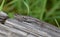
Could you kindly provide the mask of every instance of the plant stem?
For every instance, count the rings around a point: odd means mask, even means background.
[[[46,5],[47,1],[48,0],[42,0],[42,5],[41,7],[40,18],[42,21],[43,17],[45,10]]]
[[[1,6],[0,7],[0,11],[2,11],[4,3],[5,3],[5,0],[3,0]]]
[[[60,27],[58,21],[55,19],[54,19],[58,27],[59,29]]]
[[[8,6],[16,2],[18,0],[14,0],[5,5],[6,6]]]
[[[28,4],[24,1],[25,6],[27,7],[27,11],[28,11],[27,15],[29,15],[30,9]]]
[[[60,1],[56,3],[53,7],[46,15],[46,17],[48,17],[53,14],[55,10],[59,7],[60,3]]]

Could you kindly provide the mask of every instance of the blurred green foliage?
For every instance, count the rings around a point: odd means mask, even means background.
[[[12,17],[12,16],[14,13],[21,14],[21,15],[27,15],[27,16],[31,16],[39,19],[43,21],[45,21],[52,24],[58,27],[60,27],[60,0],[5,0],[5,1],[4,0],[0,0],[0,4],[1,4],[1,6],[0,9],[2,9],[2,11],[5,11],[9,16]],[[5,3],[4,2],[5,2]],[[4,4],[4,5],[3,5]]]

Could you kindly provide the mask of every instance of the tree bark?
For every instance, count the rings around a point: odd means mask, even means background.
[[[0,37],[60,37],[60,29],[59,29],[56,27],[52,25],[47,23],[35,18],[27,16],[18,15],[14,15],[14,18],[13,19],[9,18],[5,20],[4,24],[3,25],[0,21],[1,25],[0,23]],[[0,20],[2,19],[3,20],[0,16],[1,19]]]

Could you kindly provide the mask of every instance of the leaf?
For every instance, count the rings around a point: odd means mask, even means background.
[[[3,0],[0,7],[0,11],[2,11],[5,1],[6,0]]]
[[[43,20],[43,16],[45,11],[47,0],[42,0],[41,6],[41,10],[39,11],[41,11],[40,15],[40,19]]]
[[[60,28],[59,24],[57,20],[58,19],[54,19],[58,27],[59,28]]]
[[[60,1],[58,1],[48,13],[47,11],[46,18],[53,14],[55,10],[59,7],[60,3]]]
[[[14,13],[8,13],[8,15],[10,18],[14,18]]]
[[[26,4],[28,3],[24,1],[24,3],[27,8],[27,14],[28,16],[30,11],[29,4]]]

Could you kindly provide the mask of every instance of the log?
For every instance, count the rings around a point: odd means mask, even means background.
[[[2,11],[0,11],[0,22],[3,23],[4,23],[4,22],[8,17],[8,15]]]
[[[60,37],[60,29],[59,29],[51,24],[45,22],[35,18],[28,16],[16,15],[15,14],[13,19],[9,18],[5,20],[4,24],[0,23],[0,37]],[[7,16],[6,15],[6,17],[7,17]]]

